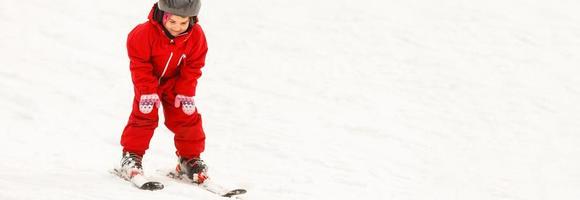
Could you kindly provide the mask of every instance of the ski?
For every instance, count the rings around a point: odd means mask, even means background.
[[[241,199],[238,195],[241,195],[246,193],[247,191],[244,189],[227,189],[224,187],[214,182],[210,179],[209,178],[204,180],[204,182],[200,184],[196,183],[196,181],[192,180],[185,175],[183,174],[179,174],[175,171],[171,171],[166,174],[168,177],[183,183],[190,184],[198,187],[217,195],[224,197],[232,198]]]
[[[156,190],[160,190],[164,188],[164,186],[161,182],[148,180],[144,175],[140,174],[135,175],[131,178],[130,179],[122,175],[120,169],[114,169],[109,172],[131,183],[138,188],[144,190],[149,190],[153,191]]]

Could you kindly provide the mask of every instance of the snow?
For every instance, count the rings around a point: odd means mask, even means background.
[[[382,199],[405,200],[439,199],[510,200],[580,200],[580,105],[580,2],[572,0],[490,0],[486,1],[454,0],[438,1],[416,0],[399,1],[387,0],[319,0],[315,1],[247,0],[243,1],[204,1],[200,17],[210,48],[196,98],[208,138],[204,158],[209,165],[211,178],[228,186],[248,188],[246,199]],[[173,168],[176,162],[171,133],[160,123],[144,161],[145,173],[167,184],[163,191],[141,191],[108,173],[120,161],[119,137],[130,113],[132,89],[125,46],[126,35],[135,25],[144,21],[154,1],[115,1],[30,0],[26,1],[3,1],[0,10],[0,129],[0,200],[43,199],[141,199],[221,199],[207,192],[168,180],[158,171]]]

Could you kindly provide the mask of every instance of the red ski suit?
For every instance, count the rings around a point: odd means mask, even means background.
[[[196,23],[186,32],[172,39],[165,34],[162,25],[152,18],[157,5],[154,5],[149,15],[147,22],[138,25],[129,33],[127,41],[127,48],[130,61],[130,69],[135,93],[132,111],[121,138],[121,143],[123,150],[143,155],[149,147],[149,143],[155,129],[158,125],[158,109],[154,108],[151,113],[147,114],[139,112],[139,102],[141,94],[159,94],[164,113],[166,127],[174,133],[174,141],[178,156],[187,157],[199,157],[204,150],[205,144],[205,136],[202,126],[201,115],[196,111],[191,115],[186,115],[181,108],[174,108],[174,101],[177,94],[188,96],[195,96],[197,80],[201,75],[201,69],[204,65],[207,51],[207,44],[203,31],[200,26]]]

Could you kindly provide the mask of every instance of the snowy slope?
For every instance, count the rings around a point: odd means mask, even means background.
[[[449,199],[504,200],[567,200],[580,199],[580,105],[580,2],[572,0],[447,0],[443,1],[411,0],[404,1],[366,0],[268,1],[249,0],[245,1],[204,1],[200,19],[207,36],[210,49],[196,100],[208,138],[205,158],[214,179],[227,185],[246,187],[249,191],[245,199],[391,199],[396,200]],[[55,0],[3,1],[0,7],[0,165],[0,200],[43,199],[141,199],[219,199],[205,192],[166,180],[155,170],[173,168],[175,163],[172,135],[163,125],[158,128],[144,162],[146,173],[166,183],[166,190],[156,192],[140,191],[106,172],[118,164],[120,153],[119,137],[130,112],[132,89],[125,46],[126,34],[137,24],[145,20],[153,1],[87,1]]]

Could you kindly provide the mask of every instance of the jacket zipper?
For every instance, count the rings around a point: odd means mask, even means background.
[[[182,60],[186,58],[186,55],[184,54],[183,53],[179,60],[177,66],[179,66],[180,65]]]
[[[167,70],[169,64],[171,60],[173,53],[174,52],[171,52],[168,60],[166,63],[165,67],[158,81],[159,81],[160,84],[161,82],[161,80],[165,74]],[[179,60],[177,66],[179,66],[181,64],[182,60],[186,58],[186,55],[184,54],[183,53]]]
[[[165,67],[158,81],[159,81],[160,84],[161,82],[161,80],[166,72],[167,69],[173,55],[173,52],[171,52],[168,60],[166,63]]]

